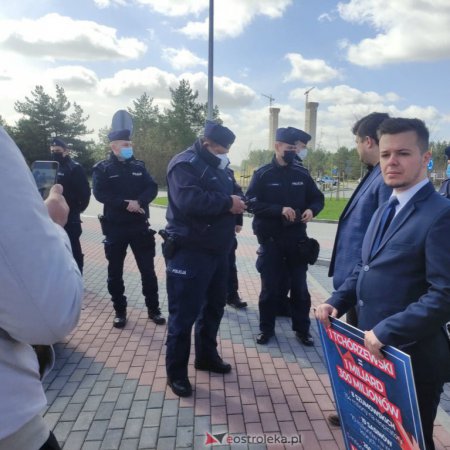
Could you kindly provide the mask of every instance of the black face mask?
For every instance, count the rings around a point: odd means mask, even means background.
[[[65,156],[61,153],[54,152],[53,154],[52,152],[52,157],[53,161],[56,161],[61,164],[65,161],[66,156]]]
[[[291,165],[294,161],[296,154],[296,152],[294,151],[285,151],[283,156],[282,157],[283,160],[289,165]]]

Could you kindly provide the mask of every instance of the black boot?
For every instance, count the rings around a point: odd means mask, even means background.
[[[247,302],[242,301],[238,294],[234,294],[236,295],[229,296],[226,303],[231,306],[237,309],[247,308]]]
[[[126,324],[127,320],[126,311],[118,312],[116,311],[114,320],[113,321],[113,327],[118,328],[124,328]]]

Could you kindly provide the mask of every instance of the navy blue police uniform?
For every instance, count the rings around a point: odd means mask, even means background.
[[[111,152],[109,158],[96,164],[93,169],[93,192],[96,199],[104,205],[102,222],[102,231],[105,236],[104,243],[105,254],[108,261],[108,274],[107,285],[117,317],[126,318],[127,299],[124,293],[123,268],[128,246],[132,249],[141,276],[143,293],[150,319],[152,315],[160,315],[158,292],[158,285],[154,267],[155,245],[154,231],[150,229],[149,221],[149,203],[157,196],[158,186],[146,169],[144,162],[133,158],[121,161]],[[129,212],[127,208],[128,204],[127,200],[137,200],[144,213]]]
[[[227,287],[228,257],[233,244],[236,220],[235,215],[230,212],[233,203],[230,195],[237,195],[242,192],[235,182],[231,171],[220,167],[221,160],[204,147],[202,139],[198,139],[191,147],[174,157],[169,164],[167,173],[168,189],[168,203],[166,232],[175,243],[175,251],[166,255],[167,287],[169,311],[166,364],[168,383],[177,395],[186,396],[191,395],[191,387],[187,375],[190,352],[192,328],[195,322],[195,368],[225,373],[231,370],[231,366],[223,362],[217,351],[217,334],[224,310]]]
[[[311,210],[315,217],[324,207],[324,197],[307,171],[295,162],[284,166],[279,165],[275,156],[271,163],[265,165],[255,171],[246,194],[249,211],[255,215],[251,225],[260,245],[256,265],[261,277],[261,289],[259,300],[261,343],[266,343],[274,334],[276,314],[287,272],[290,283],[292,328],[302,342],[307,341],[311,345],[312,341],[309,335],[311,298],[306,284],[307,264],[299,248],[307,237],[306,224],[299,221],[288,222],[283,219],[282,213],[283,207],[290,207],[301,214],[307,209]]]
[[[63,186],[63,195],[69,207],[69,213],[66,226],[64,227],[70,241],[72,249],[72,253],[81,273],[83,272],[84,262],[84,257],[80,242],[80,238],[82,231],[80,214],[86,209],[89,203],[91,192],[88,179],[82,166],[68,155],[64,156],[59,153],[53,153],[53,159],[59,163],[59,167],[56,182]],[[66,149],[67,145],[60,139],[56,138],[51,141],[51,146],[57,146]]]

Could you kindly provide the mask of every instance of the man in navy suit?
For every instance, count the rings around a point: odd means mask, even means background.
[[[385,184],[382,177],[379,162],[379,143],[377,133],[378,126],[390,116],[386,113],[373,112],[357,121],[354,125],[352,131],[355,136],[356,147],[361,161],[367,166],[367,172],[357,187],[340,216],[333,249],[328,276],[333,276],[333,286],[336,291],[352,272],[355,266],[360,260],[362,242],[368,226],[373,215],[380,205],[387,201],[393,190]],[[357,327],[356,309],[352,307],[347,311],[346,316],[347,323]],[[328,416],[328,420],[331,425],[340,426],[339,416],[333,413]]]
[[[427,178],[427,166],[431,156],[429,149],[429,133],[424,123],[417,119],[394,118],[385,120],[378,129],[381,171],[386,184],[393,188],[393,195],[396,199],[395,215],[380,239],[379,226],[387,206],[380,207],[374,215],[363,241],[361,260],[353,272],[327,302],[318,307],[316,315],[325,326],[329,326],[328,316],[337,317],[342,315],[352,306],[357,305],[359,328],[365,332],[365,347],[378,359],[384,358],[381,350],[384,345],[392,345],[408,353],[411,357],[422,425],[427,449],[434,449],[433,435],[433,425],[444,383],[450,380],[450,346],[444,327],[450,316],[450,240],[446,239],[450,229],[450,202],[437,193]]]

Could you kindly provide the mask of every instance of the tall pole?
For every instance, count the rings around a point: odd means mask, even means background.
[[[214,0],[209,0],[209,41],[208,64],[208,105],[207,116],[208,120],[213,120],[213,80],[214,68],[213,64],[214,52]]]

